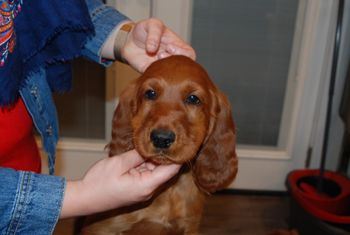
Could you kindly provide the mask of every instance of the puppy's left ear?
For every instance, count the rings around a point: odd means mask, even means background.
[[[223,189],[231,183],[235,177],[238,169],[238,163],[235,150],[236,138],[235,126],[233,121],[229,102],[226,96],[220,92],[216,92],[217,104],[214,111],[216,114],[211,121],[212,130],[199,153],[193,169],[195,179],[197,184],[202,191],[209,193]]]

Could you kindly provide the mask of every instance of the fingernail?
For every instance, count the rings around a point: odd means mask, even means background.
[[[158,58],[161,59],[168,57],[170,55],[166,52],[162,52],[158,54]]]
[[[156,46],[155,42],[151,42],[153,41],[149,42],[148,41],[147,47],[148,51],[153,52],[157,49],[157,44]]]
[[[173,54],[175,54],[176,50],[176,47],[172,45],[168,45],[167,49],[168,53]]]

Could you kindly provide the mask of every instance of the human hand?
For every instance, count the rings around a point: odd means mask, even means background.
[[[154,18],[143,20],[137,23],[129,34],[128,38],[123,48],[121,48],[121,56],[133,67],[140,72],[144,72],[151,63],[159,59],[167,57],[171,55],[184,55],[196,60],[196,55],[194,49],[168,28],[159,20]]]
[[[125,206],[141,201],[149,199],[153,194],[156,188],[176,174],[181,166],[176,164],[170,165],[155,165],[151,163],[146,163],[142,157],[134,150],[133,150],[114,157],[103,159],[98,162],[90,168],[82,180],[76,181],[68,181],[65,194],[62,208],[60,218],[65,218],[75,216],[86,215]]]

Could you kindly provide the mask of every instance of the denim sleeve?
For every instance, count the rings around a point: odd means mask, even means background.
[[[99,0],[86,0],[88,8],[95,30],[95,35],[87,41],[84,47],[82,52],[83,56],[91,60],[103,65],[107,65],[111,63],[111,61],[103,60],[101,59],[100,52],[103,44],[115,27],[121,22],[128,19],[128,18],[120,13],[115,9],[104,4]]]
[[[9,234],[23,235],[33,234],[38,235],[45,235],[52,234],[54,228],[58,220],[61,208],[65,186],[66,184],[64,178],[48,175],[36,174],[31,172],[17,171],[5,168],[0,168],[0,235],[11,235]]]

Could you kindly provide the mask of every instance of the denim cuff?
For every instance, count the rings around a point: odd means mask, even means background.
[[[99,4],[100,1],[90,0],[87,3],[88,8],[95,30],[95,35],[87,41],[84,47],[82,52],[84,56],[93,61],[106,66],[113,62],[110,60],[106,60],[101,58],[101,50],[104,43],[110,34],[120,22],[124,21],[129,19],[120,13],[115,9],[111,7],[107,6],[103,4]]]
[[[63,199],[64,191],[66,183],[64,178],[55,176],[45,175],[22,171],[6,170],[7,179],[13,179],[9,181],[17,181],[16,192],[7,192],[11,195],[15,195],[14,200],[10,215],[10,220],[5,234],[13,234],[20,235],[29,234],[44,235],[52,234],[59,217]]]

